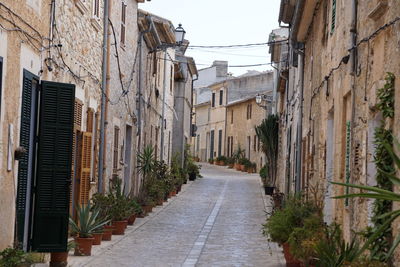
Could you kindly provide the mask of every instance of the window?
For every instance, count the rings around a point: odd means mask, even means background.
[[[121,20],[121,39],[120,41],[123,46],[125,43],[125,38],[126,24],[125,26],[126,20],[126,7],[125,3],[122,3],[122,7]]]
[[[257,151],[257,137],[258,136],[254,135],[253,150],[256,151]]]
[[[171,66],[170,83],[170,92],[171,94],[173,89],[174,75],[174,68],[175,67]]]
[[[336,0],[332,0],[332,5],[331,22],[331,33],[332,35],[335,29],[336,23]]]
[[[234,112],[235,111],[231,110],[231,124],[233,124],[233,118]]]
[[[211,106],[214,107],[215,107],[215,93],[212,93],[212,101]]]
[[[252,115],[252,104],[249,104],[247,107],[247,120],[251,119]]]
[[[114,129],[114,138],[113,155],[113,165],[114,173],[118,168],[118,157],[119,137],[119,127],[115,126]]]
[[[219,101],[219,105],[223,105],[223,90],[220,90],[220,96]]]
[[[100,0],[93,0],[93,16],[97,18],[101,17],[100,16]]]

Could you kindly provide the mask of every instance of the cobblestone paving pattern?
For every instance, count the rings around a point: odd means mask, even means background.
[[[77,257],[72,257],[73,266],[149,266],[153,267],[176,266],[241,266],[284,267],[281,249],[276,244],[267,242],[266,238],[261,235],[261,224],[265,222],[265,208],[258,175],[251,175],[245,174],[217,166],[203,164],[202,173],[204,177],[195,181],[171,203],[157,213],[134,231],[129,232],[117,243],[84,260]]]

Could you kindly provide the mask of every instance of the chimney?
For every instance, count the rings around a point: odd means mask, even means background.
[[[228,61],[214,61],[212,65],[216,67],[216,76],[219,77],[227,77],[228,67]]]

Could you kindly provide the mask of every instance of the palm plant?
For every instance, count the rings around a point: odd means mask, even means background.
[[[385,200],[400,203],[400,194],[392,191],[376,187],[356,184],[340,183],[336,182],[332,182],[332,184],[353,188],[358,189],[365,190],[366,192],[355,193],[351,193],[339,196],[333,198],[338,199],[353,198],[357,197],[374,199],[379,200]],[[359,251],[358,256],[360,255],[384,233],[391,225],[393,221],[400,217],[400,209],[395,209],[385,213],[381,215],[376,219],[382,219],[382,223],[378,227],[374,229],[371,235]],[[395,152],[393,148],[387,143],[385,143],[384,146],[391,157],[393,161],[397,168],[400,168],[400,158]],[[400,186],[400,179],[394,174],[395,172],[390,173],[380,169],[378,171],[383,175],[384,175],[396,186]],[[394,240],[390,249],[385,256],[387,261],[393,254],[395,250],[400,243],[400,233]],[[400,149],[400,145],[396,140],[396,144],[399,150]]]
[[[262,151],[265,153],[267,162],[268,178],[271,182],[272,186],[276,185],[275,184],[276,176],[277,167],[276,169],[278,154],[278,146],[279,124],[279,119],[278,115],[270,115],[265,119],[264,119],[260,125],[255,127],[255,130],[258,137],[262,144]]]
[[[84,205],[79,205],[76,207],[78,219],[76,223],[70,216],[69,222],[73,232],[77,234],[82,238],[87,238],[91,237],[91,234],[109,222],[109,220],[99,219],[99,209],[95,209],[91,211],[91,204],[86,204]]]

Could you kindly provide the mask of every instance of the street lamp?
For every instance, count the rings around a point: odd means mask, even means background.
[[[170,48],[182,45],[186,33],[182,26],[182,24],[179,24],[177,28],[175,29],[175,33],[176,43],[174,44],[162,44],[160,48],[163,50],[164,54],[164,70],[163,89],[162,118],[161,137],[160,158],[162,162],[164,159],[164,129],[166,128],[165,111],[165,104],[166,88],[167,80],[166,82],[167,66],[167,49]]]
[[[270,107],[266,104],[269,104],[273,102],[273,101],[270,96],[269,96],[265,94],[259,95],[261,94],[257,94],[256,98],[255,96],[256,103],[257,105],[266,110]],[[265,104],[262,103],[265,102]]]
[[[179,45],[181,45],[184,40],[184,38],[186,33],[187,32],[183,29],[182,24],[179,24],[177,28],[175,29],[175,33],[176,43]]]

